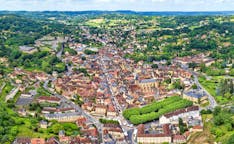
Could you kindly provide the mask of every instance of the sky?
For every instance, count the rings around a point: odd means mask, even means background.
[[[146,11],[234,11],[234,0],[0,0],[0,10],[9,10],[16,11],[20,10],[33,11],[43,11],[47,10],[52,11],[74,11],[95,10],[110,10],[108,11],[117,10],[123,10]]]

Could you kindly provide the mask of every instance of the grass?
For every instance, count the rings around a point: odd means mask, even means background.
[[[201,132],[193,133],[190,138],[188,142],[189,143],[195,144],[208,143],[214,143],[215,139],[213,135],[210,132],[210,128],[211,130],[212,125],[211,121],[213,117],[212,114],[205,114],[207,115],[202,115],[203,122],[204,126],[204,128],[203,132]]]
[[[37,95],[35,96],[51,96],[51,93],[44,89],[45,88],[39,87],[37,90]]]
[[[233,128],[232,130],[228,130],[228,126],[225,124],[224,124],[217,126],[213,123],[213,114],[203,114],[202,117],[203,122],[204,126],[204,128],[203,132],[196,133],[191,135],[190,139],[189,139],[188,143],[198,144],[203,143],[209,143],[220,142],[225,144],[230,137],[230,136],[234,134]],[[231,114],[233,122],[234,120],[234,115],[232,114]],[[216,135],[212,134],[217,132],[217,131],[219,132],[217,136],[217,133]],[[230,123],[229,121],[228,123]]]
[[[6,84],[1,93],[0,98],[1,100],[5,100],[5,98],[10,91],[15,87],[11,85],[10,82],[6,82]]]
[[[86,22],[87,25],[90,26],[94,27],[98,27],[103,24],[105,23],[105,19],[99,18],[101,19],[93,19]]]
[[[214,76],[209,80],[208,80],[204,77],[199,77],[199,81],[202,86],[213,96],[215,97],[216,101],[220,104],[225,104],[230,102],[230,100],[226,98],[219,95],[218,96],[216,92],[217,86],[218,86],[220,81],[225,77],[222,76]]]

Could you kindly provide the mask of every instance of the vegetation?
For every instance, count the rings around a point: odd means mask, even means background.
[[[187,129],[186,124],[184,124],[182,119],[180,117],[179,120],[179,124],[180,134],[183,134]]]
[[[84,52],[86,55],[90,55],[98,53],[97,52],[87,49],[86,48]]]
[[[141,108],[134,108],[128,109],[123,112],[123,116],[127,119],[130,120],[131,123],[135,124],[139,124],[151,121],[157,119],[162,115],[166,113],[168,113],[174,111],[178,109],[184,108],[192,105],[192,102],[181,98],[178,96],[173,96],[175,97],[171,97],[167,98],[164,100],[150,104]]]
[[[216,101],[221,104],[233,103],[234,102],[233,98],[232,83],[233,83],[231,79],[225,79],[224,77],[216,76],[209,79],[209,80],[204,77],[200,77],[199,80],[199,81],[202,85],[211,95],[215,97]]]
[[[99,119],[99,121],[103,124],[119,124],[119,122],[115,120],[101,119],[103,118]]]
[[[228,143],[229,139],[228,138],[229,136],[231,140],[231,134],[234,134],[233,132],[234,130],[234,117],[233,113],[230,112],[230,109],[223,109],[219,107],[216,107],[213,112],[213,127],[211,127],[211,133],[215,135],[216,139],[219,141],[223,141],[224,143]]]

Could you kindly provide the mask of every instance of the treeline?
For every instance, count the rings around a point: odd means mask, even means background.
[[[21,123],[21,122],[14,121],[16,120],[13,118],[17,116],[14,114],[9,114],[5,105],[6,104],[4,104],[0,102],[1,105],[0,110],[0,143],[2,144],[7,143],[11,143],[15,138],[18,133],[18,125],[22,124]]]
[[[192,106],[193,103],[190,101],[183,99],[182,98],[178,96],[174,96],[161,101],[150,104],[141,108],[134,108],[128,109],[123,112],[123,116],[127,119],[130,120],[131,123],[135,124],[139,124],[151,121],[157,119],[164,114],[174,111],[178,109],[184,108],[190,106]]]
[[[39,20],[33,19],[29,17],[25,17],[14,15],[5,15],[0,18],[0,29],[4,35],[2,39],[6,45],[12,45],[16,46],[23,45],[34,44],[34,41],[39,38],[50,33],[58,32],[59,33],[70,33],[70,32],[66,27],[64,24],[62,24],[55,22],[50,22],[46,20]]]
[[[230,138],[227,138],[230,136],[227,134],[233,134],[232,132],[234,131],[234,127],[233,112],[231,109],[225,109],[220,107],[216,107],[213,112],[213,122],[214,126],[211,128],[211,132],[214,136],[215,134],[216,139],[219,139],[227,135],[229,136],[227,137],[226,136],[224,143],[226,144],[230,144],[234,141],[233,137],[234,135],[231,135]]]
[[[52,55],[49,53],[45,51],[41,51],[33,54],[29,54],[23,53],[20,51],[16,49],[14,49],[6,48],[8,49],[8,53],[5,53],[5,56],[8,57],[12,67],[22,67],[26,69],[33,70],[40,70],[44,71],[48,73],[53,73],[51,72],[56,71],[60,73],[65,71],[66,69],[66,65],[58,58],[54,55]],[[1,50],[0,53],[1,55]]]
[[[229,99],[233,98],[234,96],[234,80],[232,79],[222,79],[217,89],[219,95],[221,95],[226,98]]]

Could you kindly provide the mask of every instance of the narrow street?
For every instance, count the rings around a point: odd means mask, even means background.
[[[102,135],[102,129],[103,125],[96,119],[90,115],[88,114],[84,111],[83,111],[81,107],[77,105],[69,99],[68,99],[65,97],[57,93],[50,90],[50,88],[48,88],[48,86],[49,80],[47,80],[43,85],[44,88],[50,92],[50,93],[59,98],[64,102],[66,102],[68,104],[78,112],[79,112],[81,116],[83,116],[90,122],[94,124],[97,128],[101,138]]]
[[[111,99],[114,106],[118,114],[118,117],[117,115],[116,119],[121,122],[121,126],[124,132],[127,133],[127,137],[125,137],[129,140],[126,140],[130,143],[135,143],[133,139],[133,136],[134,126],[130,127],[130,123],[127,121],[126,120],[122,115],[123,109],[116,98],[114,92],[113,93],[111,82],[109,81],[110,79],[108,73],[107,74],[108,70],[106,68],[106,64],[104,60],[104,57],[102,56],[99,57],[99,62],[100,66],[102,69],[104,76],[104,80],[107,85],[108,90],[111,95]]]
[[[203,90],[208,97],[209,102],[209,106],[206,108],[210,109],[214,109],[217,105],[217,103],[214,97],[200,84],[198,78],[197,73],[193,71],[186,67],[181,66],[183,67],[182,68],[190,72],[190,74],[191,72],[194,78],[194,81],[197,86]]]

